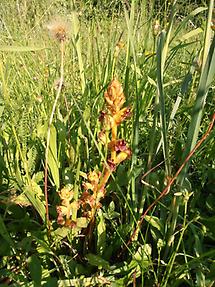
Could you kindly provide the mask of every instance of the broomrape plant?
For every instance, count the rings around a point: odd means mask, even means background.
[[[121,123],[131,115],[131,111],[130,107],[123,107],[125,102],[125,98],[121,84],[118,80],[114,79],[109,85],[107,90],[104,94],[105,104],[105,109],[101,111],[99,119],[102,125],[102,130],[99,132],[98,137],[102,144],[108,148],[107,158],[103,165],[103,169],[102,172],[96,170],[90,171],[87,177],[87,181],[83,183],[83,191],[79,200],[75,201],[73,197],[74,193],[69,187],[65,187],[58,193],[61,200],[61,205],[57,207],[58,218],[57,219],[58,224],[75,229],[77,232],[86,227],[89,226],[89,235],[91,238],[97,212],[102,206],[101,200],[106,196],[106,186],[111,175],[116,170],[117,166],[131,156],[131,150],[124,139],[118,139],[117,130]],[[73,221],[73,212],[77,214],[77,210],[82,216]]]

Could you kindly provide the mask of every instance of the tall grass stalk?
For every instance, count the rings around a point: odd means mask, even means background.
[[[136,166],[137,162],[138,147],[139,139],[139,128],[140,106],[140,97],[138,89],[137,72],[137,66],[136,51],[134,43],[135,35],[136,31],[135,20],[135,14],[136,4],[134,0],[133,0],[131,4],[130,15],[128,15],[128,12],[124,6],[125,17],[128,31],[128,44],[126,58],[125,84],[125,94],[128,95],[128,87],[130,75],[130,71],[131,67],[130,60],[131,54],[133,58],[134,70],[134,91],[136,96],[135,101],[133,120],[132,125],[133,125],[132,132],[133,133],[132,138],[133,139],[132,146],[132,150],[131,173],[131,179],[130,183],[131,189],[131,200],[134,212],[137,212],[138,205],[137,202],[137,197],[135,185],[136,180],[135,171]]]
[[[164,31],[163,30],[159,36],[158,40],[157,59],[157,76],[159,101],[160,113],[160,122],[161,128],[162,142],[166,171],[166,175],[170,177],[171,171],[171,166],[169,154],[168,138],[167,133],[166,113],[165,102],[164,85],[163,81],[164,75],[165,65],[168,53],[171,34],[174,21],[175,13],[176,15],[176,10],[175,8],[177,0],[175,0],[172,5],[169,25],[168,26],[167,32]]]
[[[74,47],[77,54],[79,68],[80,78],[81,84],[82,94],[84,94],[86,84],[85,77],[85,70],[82,55],[81,39],[80,32],[79,22],[77,16],[75,12],[73,12],[71,18],[72,16],[72,25],[73,43]]]

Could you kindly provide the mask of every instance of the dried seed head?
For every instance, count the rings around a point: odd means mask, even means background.
[[[58,207],[57,205],[56,210],[58,214],[57,221],[58,224],[63,225],[64,225],[65,221],[63,217],[64,215],[61,207],[59,205]]]
[[[70,26],[68,21],[59,17],[56,18],[52,20],[47,24],[47,28],[51,36],[52,37],[58,41],[61,42],[63,42],[69,38],[70,30]]]
[[[90,183],[89,182],[85,182],[82,184],[84,189],[85,190],[87,191],[88,190],[93,190],[94,186]]]
[[[105,116],[108,114],[104,111],[100,111],[99,121],[102,122],[105,120]]]
[[[156,20],[153,26],[153,35],[156,36],[160,33],[161,29],[161,27],[159,21],[160,20]]]
[[[89,193],[88,191],[84,191],[81,196],[80,201],[81,206],[85,209],[88,207],[86,206],[90,206],[90,208],[93,208],[95,204],[95,199],[94,195]]]
[[[64,89],[65,87],[64,82],[60,79],[56,79],[54,82],[53,86],[55,90],[58,90],[59,88]]]

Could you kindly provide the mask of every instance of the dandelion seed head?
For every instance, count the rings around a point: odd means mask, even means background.
[[[57,41],[62,42],[66,41],[69,37],[70,31],[70,24],[68,20],[58,17],[56,18],[55,18],[48,23],[47,26],[46,26],[49,32],[50,36],[57,40]]]

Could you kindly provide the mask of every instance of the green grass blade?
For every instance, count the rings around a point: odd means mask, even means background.
[[[27,52],[40,51],[48,48],[49,47],[41,46],[43,47],[29,46],[10,46],[0,45],[0,51],[3,52]]]
[[[81,39],[80,34],[80,26],[78,18],[75,12],[72,12],[71,18],[72,20],[72,24],[73,30],[72,28],[73,36],[73,44],[75,48],[77,54],[78,60],[79,69],[81,82],[82,93],[84,93],[85,89],[86,82],[85,79],[85,70],[82,55]]]
[[[204,31],[199,27],[195,29],[190,31],[187,33],[183,35],[182,36],[180,39],[181,43],[182,42],[186,41],[192,37],[195,37]]]
[[[162,141],[163,152],[167,174],[170,174],[170,166],[169,151],[167,135],[166,113],[165,102],[164,86],[163,79],[163,75],[164,65],[163,60],[166,56],[163,54],[167,52],[162,49],[164,49],[166,37],[166,34],[163,30],[160,35],[158,40],[157,61],[157,84],[159,100],[160,116],[161,131]]]
[[[166,112],[165,103],[164,82],[163,83],[165,65],[169,49],[170,39],[171,34],[173,26],[175,14],[176,14],[176,2],[178,1],[173,1],[172,8],[171,7],[170,21],[168,27],[167,32],[163,31],[160,34],[158,38],[157,59],[157,86],[159,99],[160,115],[161,134],[162,138],[163,156],[164,154],[165,166],[167,175],[170,175],[171,171],[171,167],[169,154],[169,150],[167,134]]]
[[[214,36],[205,65],[202,72],[196,98],[193,109],[192,114],[191,120],[188,132],[187,141],[186,147],[182,157],[182,161],[183,161],[193,148],[195,145],[198,138],[203,111],[209,87],[212,82],[215,75],[215,36]],[[183,172],[179,178],[178,182],[179,181],[182,183],[185,176],[185,172]],[[188,165],[187,163],[187,167],[188,169]]]
[[[140,106],[140,99],[138,90],[137,71],[136,73],[137,67],[136,50],[134,44],[135,35],[136,31],[135,26],[135,1],[132,1],[131,5],[130,16],[125,8],[124,10],[128,33],[128,44],[126,60],[126,73],[125,94],[128,93],[129,77],[131,77],[130,72],[131,59],[130,58],[132,54],[134,65],[134,85],[135,99],[134,110],[133,121],[132,126],[133,124],[132,136],[133,140],[132,145],[132,151],[131,174],[132,174],[131,181],[131,196],[134,208],[137,212],[137,202],[135,186],[136,175],[135,174],[135,168],[137,163],[137,159],[139,139],[139,128]]]
[[[208,9],[204,7],[199,7],[197,8],[191,12],[188,16],[185,17],[181,23],[177,28],[174,33],[173,38],[172,36],[171,42],[176,38],[180,31],[184,31],[182,30],[185,29],[186,26],[189,21],[196,16],[202,12]]]
[[[214,0],[211,0],[207,2],[209,2],[208,13],[208,15],[207,20],[205,33],[204,46],[203,56],[202,63],[202,67],[203,69],[206,62],[207,57],[210,47],[210,43],[212,32],[211,26],[213,14],[214,6]],[[202,71],[203,73],[203,70]]]

